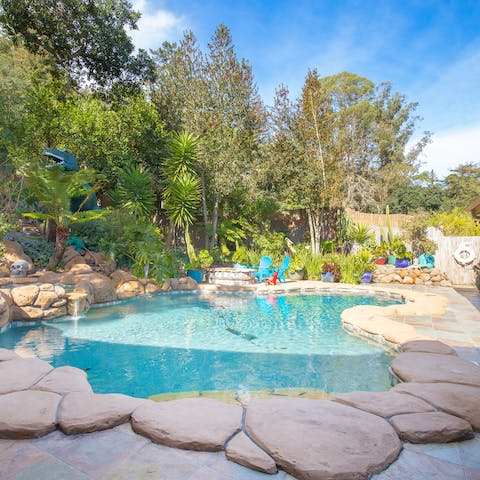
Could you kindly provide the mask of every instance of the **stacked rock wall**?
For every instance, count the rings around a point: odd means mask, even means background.
[[[429,269],[423,269],[413,266],[406,268],[397,268],[393,265],[377,265],[373,278],[373,282],[378,283],[392,283],[411,284],[437,286],[452,286],[446,274],[437,268]]]

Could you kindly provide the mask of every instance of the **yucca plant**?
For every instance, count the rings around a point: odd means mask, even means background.
[[[189,227],[194,221],[196,213],[199,209],[201,197],[201,184],[194,168],[197,160],[198,140],[187,133],[175,134],[170,141],[169,150],[170,155],[164,162],[164,179],[166,186],[163,193],[163,198],[169,219],[172,224],[177,227],[183,228],[185,232],[185,241],[190,262],[194,263],[196,259],[195,251],[191,242],[189,231]]]
[[[139,165],[130,164],[125,166],[121,169],[117,169],[118,179],[116,189],[111,195],[114,205],[130,214],[138,220],[141,219],[146,220],[155,212],[156,206],[156,197],[152,186],[153,182],[153,178],[150,172],[143,167]]]

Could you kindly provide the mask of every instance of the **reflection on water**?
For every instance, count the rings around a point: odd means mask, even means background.
[[[267,388],[314,388],[336,393],[357,390],[387,390],[391,384],[388,368],[392,356],[379,347],[347,334],[340,328],[339,313],[349,306],[361,303],[374,303],[373,299],[366,297],[312,296],[274,296],[260,297],[229,295],[201,299],[191,294],[179,295],[165,295],[106,308],[92,310],[75,324],[72,320],[65,320],[49,325],[13,328],[0,335],[0,347],[13,348],[22,356],[37,356],[51,362],[54,366],[71,365],[87,371],[93,390],[99,393],[117,392],[142,397],[160,393],[202,390],[239,390],[245,392]]]

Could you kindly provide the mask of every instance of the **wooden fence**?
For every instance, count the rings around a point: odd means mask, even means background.
[[[475,285],[476,275],[473,268],[480,260],[480,236],[473,237],[461,236],[444,236],[438,229],[431,229],[428,236],[437,243],[437,250],[435,254],[435,266],[447,274],[453,285]],[[464,243],[469,243],[477,257],[470,265],[463,266],[456,261],[453,255],[459,246]]]

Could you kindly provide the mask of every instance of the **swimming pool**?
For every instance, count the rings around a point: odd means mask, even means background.
[[[87,371],[92,388],[98,393],[116,392],[140,397],[169,392],[220,390],[259,390],[267,388],[313,388],[337,393],[355,390],[387,391],[391,381],[388,368],[392,355],[380,346],[348,334],[341,329],[340,314],[344,309],[361,304],[388,305],[399,302],[360,295],[291,294],[258,296],[250,294],[227,293],[208,295],[193,293],[172,293],[140,298],[110,307],[92,309],[78,320],[67,318],[41,325],[14,327],[0,335],[0,347],[10,348],[25,356],[37,356],[56,366],[71,365]]]

